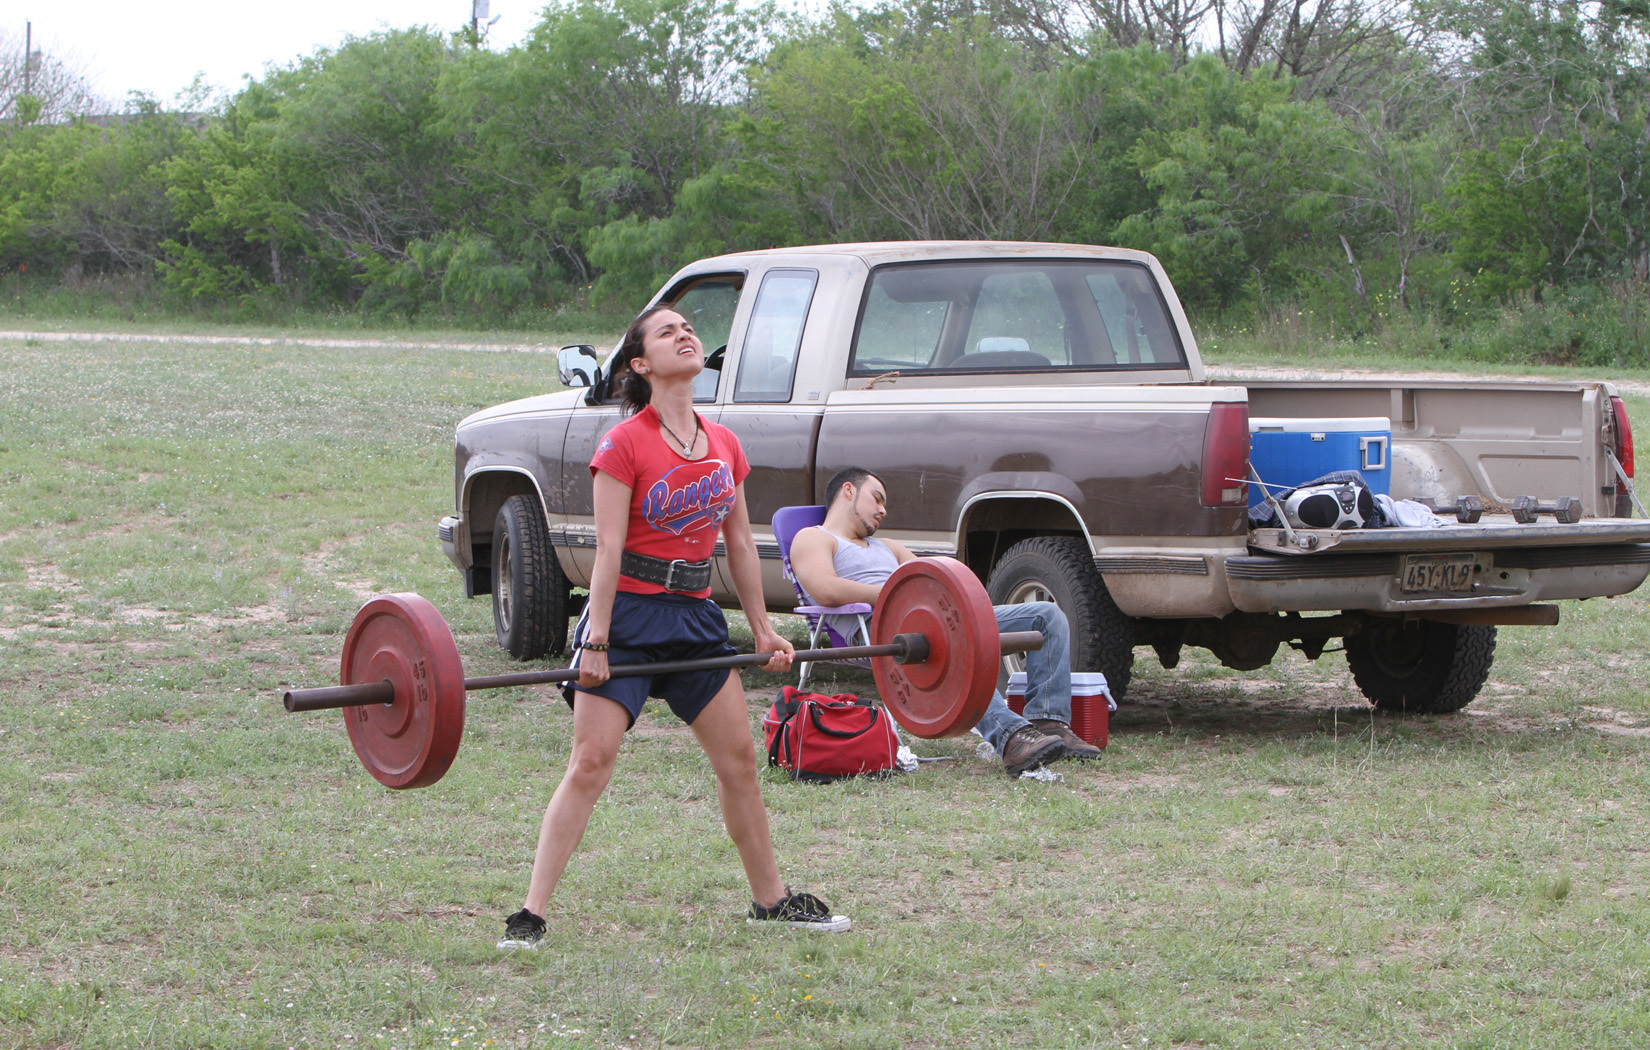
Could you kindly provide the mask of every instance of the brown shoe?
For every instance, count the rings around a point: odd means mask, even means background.
[[[1067,724],[1054,719],[1034,719],[1031,723],[1042,733],[1059,738],[1065,746],[1064,757],[1079,759],[1099,759],[1103,751],[1079,737]]]
[[[1038,768],[1063,756],[1067,752],[1061,737],[1045,735],[1034,726],[1028,725],[1016,731],[1005,744],[1003,751],[1004,766],[1008,775],[1016,778],[1026,771]]]

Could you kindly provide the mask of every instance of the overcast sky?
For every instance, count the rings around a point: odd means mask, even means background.
[[[144,91],[168,103],[200,73],[221,92],[234,93],[244,84],[243,76],[261,77],[267,64],[283,66],[320,48],[334,48],[350,36],[364,36],[382,29],[429,25],[448,32],[464,26],[471,16],[471,0],[225,0],[214,4],[187,0],[0,0],[0,35],[21,47],[27,22],[33,22],[33,46],[59,58],[86,78],[95,92],[113,102],[122,103],[130,90]],[[498,18],[488,35],[489,46],[500,50],[520,41],[538,20],[544,0],[490,0],[490,14]]]

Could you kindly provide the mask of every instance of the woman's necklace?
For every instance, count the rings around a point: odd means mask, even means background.
[[[685,456],[691,456],[693,447],[696,443],[700,430],[697,413],[694,413],[694,429],[692,438],[684,442],[665,422],[661,416],[659,420],[660,426],[680,445]]]

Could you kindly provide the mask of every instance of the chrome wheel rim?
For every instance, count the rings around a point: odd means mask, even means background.
[[[511,586],[513,575],[512,554],[508,540],[500,545],[500,549],[496,556],[496,566],[494,587],[500,626],[506,633],[510,629],[513,613],[513,596]]]
[[[1039,580],[1029,580],[1021,583],[1012,589],[1002,604],[1015,605],[1038,601],[1054,603],[1055,597],[1049,588]],[[1001,657],[1005,676],[1026,671],[1025,653],[1008,653]]]

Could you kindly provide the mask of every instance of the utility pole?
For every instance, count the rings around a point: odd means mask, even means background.
[[[24,95],[32,95],[32,66],[33,62],[32,39],[32,21],[26,21],[24,65]]]
[[[484,38],[486,29],[499,20],[495,17],[489,19],[490,9],[490,0],[472,0],[472,16],[470,23],[472,48],[479,49]]]

